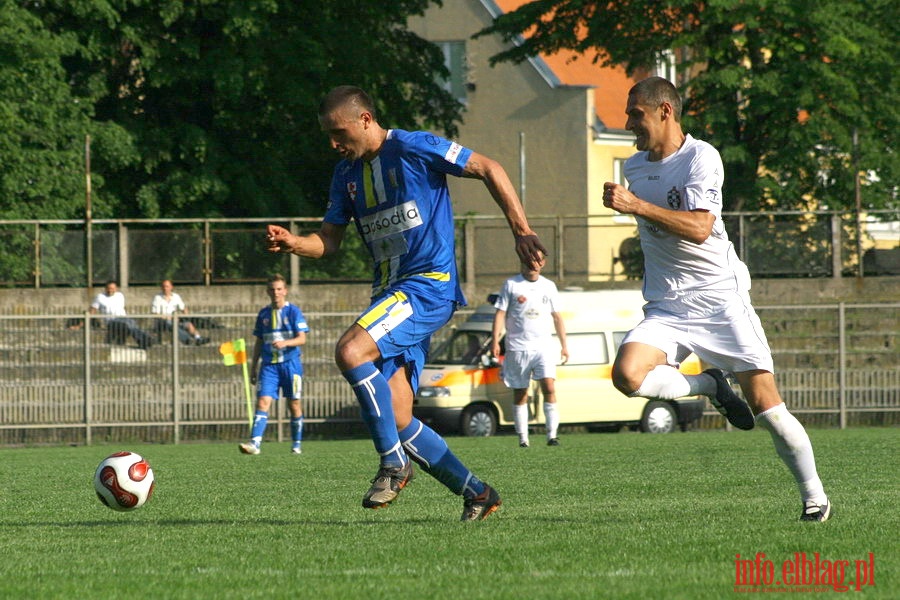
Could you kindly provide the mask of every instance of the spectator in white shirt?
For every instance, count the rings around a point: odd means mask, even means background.
[[[122,345],[126,343],[129,336],[133,338],[140,348],[147,349],[153,345],[153,337],[139,327],[133,319],[128,318],[125,306],[125,297],[118,289],[117,281],[111,280],[106,282],[104,292],[97,294],[89,308],[90,313],[106,317],[102,320],[106,328],[106,341],[111,344]],[[71,329],[79,329],[83,325],[83,321],[70,326]]]
[[[179,294],[175,292],[172,281],[167,279],[161,282],[161,292],[154,296],[151,306],[151,313],[163,316],[156,321],[156,330],[159,335],[172,331],[172,317],[176,312],[186,314],[187,310],[184,302]],[[186,319],[179,319],[178,338],[183,343],[200,345],[208,343],[208,339],[201,336],[193,323]]]

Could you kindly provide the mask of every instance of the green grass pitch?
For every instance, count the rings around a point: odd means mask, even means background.
[[[821,476],[834,504],[833,519],[823,524],[799,522],[800,506],[795,486],[765,432],[695,432],[653,436],[633,433],[563,435],[561,447],[545,447],[541,435],[532,435],[532,448],[519,449],[514,436],[476,439],[449,438],[450,446],[478,475],[499,489],[504,501],[500,510],[483,522],[459,523],[463,502],[421,471],[391,507],[373,512],[360,507],[361,498],[378,466],[370,440],[305,441],[303,456],[289,455],[289,444],[265,443],[261,456],[241,456],[234,444],[145,445],[0,449],[0,598],[460,598],[467,599],[772,597],[771,593],[737,593],[735,560],[764,553],[780,575],[783,563],[799,552],[831,561],[850,561],[843,581],[853,590],[856,561],[872,557],[875,584],[862,587],[866,598],[896,598],[900,590],[900,493],[900,431],[877,429],[810,430]],[[106,456],[122,448],[138,452],[151,462],[158,484],[153,498],[137,512],[117,513],[99,504],[92,487],[93,468]]]

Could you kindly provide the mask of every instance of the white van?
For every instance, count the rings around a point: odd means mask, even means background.
[[[607,291],[560,291],[561,314],[565,323],[570,358],[566,364],[558,366],[556,382],[557,408],[561,425],[582,424],[592,428],[615,430],[627,426],[654,433],[671,432],[680,426],[682,430],[702,416],[706,401],[702,396],[674,401],[654,401],[638,397],[626,397],[612,386],[611,372],[615,354],[625,334],[641,320],[644,301],[639,290],[611,290]],[[434,346],[422,374],[413,409],[415,416],[436,429],[445,433],[458,432],[468,436],[491,436],[500,428],[513,426],[513,392],[503,384],[500,374],[501,357],[491,357],[491,332],[495,311],[491,304],[481,306],[444,341]],[[540,386],[534,381],[529,398],[530,425],[544,424]],[[692,354],[681,366],[682,373],[693,374],[701,372],[699,360]]]

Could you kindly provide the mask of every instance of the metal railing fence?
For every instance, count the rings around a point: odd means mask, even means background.
[[[203,285],[262,282],[274,268],[290,276],[290,283],[320,281],[367,281],[370,276],[369,262],[362,252],[358,235],[348,235],[340,255],[312,262],[293,256],[273,256],[263,250],[263,226],[270,222],[280,222],[300,234],[318,229],[320,218],[254,219],[148,219],[92,220],[89,225],[84,220],[27,221],[0,221],[0,287],[95,286],[114,278],[125,288],[130,284],[156,284],[163,279],[172,279],[176,284]],[[900,231],[889,229],[898,225],[896,211],[871,211],[858,221],[855,213],[830,211],[728,213],[724,215],[727,230],[754,277],[834,277],[866,275],[900,274],[900,262],[894,253],[886,262],[871,247],[870,232],[880,229],[896,233],[900,253]],[[549,216],[531,215],[530,222],[550,251],[545,272],[560,282],[635,278],[621,242],[636,235],[636,225],[632,217],[620,215],[577,215]],[[518,267],[507,226],[502,216],[469,215],[456,217],[460,275],[467,284],[517,271]]]
[[[83,314],[0,316],[0,444],[59,443],[87,444],[129,440],[175,443],[189,440],[242,439],[247,433],[248,418],[241,367],[226,367],[217,348],[221,342],[243,337],[252,351],[254,313],[209,313],[190,317],[212,341],[206,345],[180,345],[175,328],[157,333],[153,315],[134,315],[133,324],[153,337],[153,346],[142,350],[132,337],[118,337],[122,332],[103,326],[103,320]],[[776,376],[782,395],[794,413],[810,424],[834,427],[898,424],[900,413],[900,304],[844,304],[758,307],[775,356]],[[313,434],[340,435],[362,431],[355,398],[333,364],[333,344],[355,317],[355,313],[310,313],[306,315],[312,328],[303,351],[305,422]],[[285,406],[273,409],[271,435],[284,440],[286,428]],[[725,423],[710,406],[702,426],[722,427]],[[466,318],[462,311],[454,319]]]

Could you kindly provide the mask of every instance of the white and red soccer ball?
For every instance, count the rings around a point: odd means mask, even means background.
[[[98,497],[103,504],[116,511],[130,511],[143,506],[152,495],[155,484],[155,478],[149,463],[141,456],[133,452],[123,451],[111,455],[104,459],[97,467],[94,478],[94,486]]]

